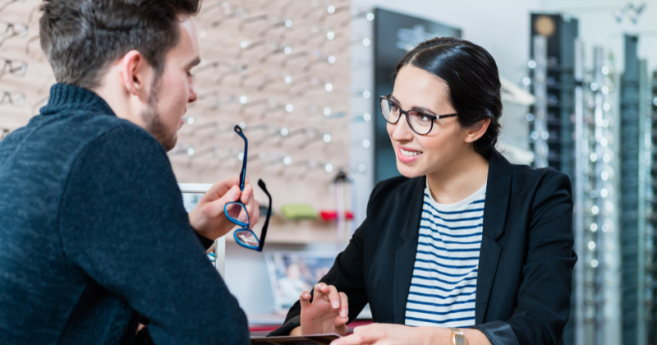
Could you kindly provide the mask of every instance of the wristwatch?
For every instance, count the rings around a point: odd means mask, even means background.
[[[450,328],[450,329],[453,333],[453,345],[466,345],[466,339],[464,333],[460,330],[456,328]]]

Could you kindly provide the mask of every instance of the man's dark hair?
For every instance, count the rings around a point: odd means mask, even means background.
[[[115,62],[131,50],[138,50],[159,75],[164,69],[166,54],[179,43],[180,33],[178,22],[178,15],[194,15],[199,11],[200,0],[45,0],[41,6],[43,14],[40,20],[40,38],[41,46],[54,71],[57,82],[92,89],[99,86],[101,78],[111,63]]]
[[[457,119],[462,126],[469,127],[484,119],[490,119],[491,121],[485,134],[473,143],[474,150],[483,156],[489,158],[496,143],[501,129],[499,119],[502,115],[501,84],[496,63],[492,56],[483,48],[468,41],[449,37],[441,37],[428,40],[419,45],[402,58],[397,67],[397,73],[403,67],[410,64],[429,72],[443,79],[448,85],[451,104],[458,114]]]

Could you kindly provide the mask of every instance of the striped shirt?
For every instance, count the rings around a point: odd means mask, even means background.
[[[422,216],[420,224],[418,245],[412,280],[407,303],[405,324],[411,326],[468,327],[475,324],[475,306],[476,284],[483,225],[483,219],[486,185],[466,199],[457,203],[445,205],[437,203],[432,197],[427,184],[425,192]]]

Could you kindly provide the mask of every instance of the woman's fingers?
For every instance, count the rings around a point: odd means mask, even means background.
[[[328,286],[329,290],[329,300],[333,309],[337,309],[336,310],[340,308],[340,296],[336,287],[331,285],[332,286]]]
[[[300,303],[302,311],[303,311],[303,309],[308,307],[309,305],[310,307],[310,301],[311,295],[307,291],[303,291],[300,297]]]
[[[385,337],[385,335],[377,324],[371,324],[371,325],[356,327],[353,334],[336,340],[331,343],[331,345],[359,345],[374,344]]]
[[[349,311],[348,304],[348,299],[347,295],[343,292],[339,292],[340,302],[340,316],[348,320],[348,315]]]
[[[357,334],[353,334],[342,338],[334,340],[331,344],[332,345],[366,345],[373,344],[377,341],[367,341],[367,339],[361,335]]]
[[[314,290],[314,297],[313,301],[322,300],[326,300],[324,301],[330,302],[329,298],[330,290],[328,286],[324,283],[319,283],[315,285]]]

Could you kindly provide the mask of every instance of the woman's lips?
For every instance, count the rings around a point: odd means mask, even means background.
[[[406,163],[406,164],[414,162],[414,161],[418,160],[423,153],[420,151],[404,147],[399,146],[398,145],[396,155],[397,153],[397,157],[402,163]],[[409,154],[413,154],[414,155],[409,155]]]

